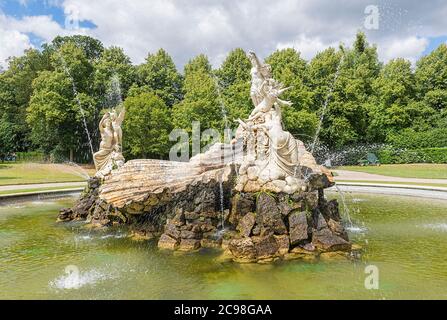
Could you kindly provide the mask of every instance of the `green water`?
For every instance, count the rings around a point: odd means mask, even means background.
[[[338,261],[310,263],[296,261],[282,262],[272,265],[243,265],[216,262],[217,253],[210,250],[192,254],[174,254],[157,250],[155,243],[136,243],[126,239],[126,230],[113,230],[106,233],[84,231],[81,224],[55,224],[55,218],[60,207],[68,206],[75,200],[71,199],[0,206],[0,299],[224,299],[412,299],[447,298],[447,202],[406,197],[355,194],[347,197],[355,227],[350,236],[353,241],[366,247],[361,261]],[[366,265],[376,265],[379,271],[379,290],[365,290]],[[74,286],[69,273],[72,268],[79,270],[79,286]]]

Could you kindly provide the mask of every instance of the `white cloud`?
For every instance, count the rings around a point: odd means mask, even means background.
[[[16,30],[22,33],[32,33],[36,36],[45,40],[46,41],[50,41],[58,35],[62,35],[67,32],[56,22],[55,22],[51,16],[26,16],[20,19],[16,19],[11,17],[6,17],[6,24],[9,29]]]
[[[19,32],[15,30],[6,30],[0,27],[0,65],[3,69],[7,69],[7,64],[6,60],[12,56],[18,56],[22,54],[24,50],[32,47],[29,39],[26,35]]]
[[[182,65],[195,55],[201,53],[207,54],[214,66],[218,66],[227,52],[236,47],[256,50],[263,58],[277,48],[293,47],[300,51],[305,59],[310,59],[318,52],[330,46],[337,46],[341,41],[348,45],[352,42],[358,30],[366,31],[369,41],[378,44],[380,59],[389,60],[398,54],[414,62],[427,46],[426,38],[433,35],[441,34],[447,30],[445,20],[440,13],[445,12],[447,7],[442,1],[436,0],[431,7],[424,6],[415,0],[411,1],[395,1],[392,5],[385,1],[378,0],[381,23],[379,30],[365,30],[363,24],[365,17],[364,9],[371,1],[347,0],[341,3],[318,0],[283,0],[279,1],[261,0],[240,0],[232,2],[222,0],[210,1],[199,0],[181,1],[166,0],[136,1],[106,0],[101,1],[81,0],[65,0],[62,6],[78,8],[81,19],[89,20],[96,24],[98,28],[87,32],[103,41],[107,45],[118,45],[123,47],[135,63],[141,63],[148,52],[152,52],[162,47],[172,54],[178,65]]]
[[[413,36],[408,38],[398,39],[391,39],[384,42],[378,49],[379,54],[382,59],[386,62],[392,59],[397,58],[404,58],[409,60],[414,65],[419,57],[420,57],[427,47],[429,43],[428,39]]]
[[[98,28],[79,31],[100,39],[106,46],[115,45],[122,47],[135,63],[141,63],[149,52],[153,52],[160,48],[166,49],[173,57],[177,65],[181,66],[197,54],[204,53],[208,55],[213,65],[218,66],[229,51],[237,47],[256,51],[261,57],[265,57],[278,48],[293,47],[300,51],[305,59],[310,59],[318,52],[343,42],[347,45],[351,44],[358,30],[366,32],[369,42],[377,44],[380,58],[386,61],[399,56],[415,61],[428,45],[428,38],[446,34],[447,26],[447,3],[443,0],[432,0],[430,7],[417,0],[396,0],[391,3],[387,0],[376,0],[380,15],[380,26],[378,30],[364,30],[365,6],[371,4],[371,0],[345,0],[341,2],[318,0],[240,0],[236,1],[218,0],[152,0],[148,1],[132,0],[46,0],[43,5],[58,5],[66,12],[76,12],[80,20],[92,21]],[[57,23],[51,16],[34,16],[19,19],[8,17],[6,24],[0,19],[0,27],[11,32],[16,31],[23,35],[31,33],[47,41],[51,40],[56,34],[72,34]]]
[[[50,15],[30,16],[26,16],[19,18],[5,15],[0,10],[0,63],[4,69],[8,65],[5,61],[8,57],[21,55],[25,49],[33,47],[30,37],[32,35],[46,42],[49,42],[59,35],[68,35],[76,33],[81,33],[85,34],[86,29],[79,29],[75,31],[62,28]],[[25,1],[22,5],[26,5]]]
[[[306,35],[302,34],[295,40],[291,42],[281,43],[277,43],[276,49],[293,48],[301,53],[301,57],[307,60],[311,59],[318,53],[325,50],[329,47],[337,48],[340,43],[343,43],[343,41],[337,42],[329,42],[325,43],[318,37],[312,38],[308,38]]]

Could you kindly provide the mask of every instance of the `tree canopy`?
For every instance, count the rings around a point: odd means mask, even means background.
[[[250,96],[251,65],[245,51],[239,48],[232,50],[217,69],[213,68],[206,55],[200,54],[189,61],[180,73],[168,52],[162,49],[149,54],[142,64],[134,65],[123,49],[114,46],[106,48],[99,40],[87,36],[77,35],[56,38],[39,50],[29,49],[22,56],[10,58],[8,68],[0,72],[0,153],[40,150],[56,159],[68,159],[74,152],[76,161],[91,161],[91,151],[86,131],[88,131],[95,151],[99,145],[98,123],[102,114],[107,110],[123,103],[128,110],[124,124],[124,151],[127,157],[166,157],[173,142],[168,140],[172,128],[181,128],[191,132],[194,121],[200,121],[201,131],[212,128],[222,131],[226,127],[235,127],[234,119],[247,117],[253,108]],[[302,58],[299,51],[291,48],[274,51],[265,61],[272,66],[273,77],[290,89],[281,97],[294,103],[283,110],[285,126],[294,136],[310,144],[318,133],[318,141],[332,150],[363,143],[385,143],[401,148],[434,147],[445,146],[447,121],[447,45],[443,44],[429,54],[420,58],[415,65],[402,58],[396,58],[384,64],[379,61],[376,46],[369,43],[360,31],[351,47],[328,48],[318,53],[309,62]]]

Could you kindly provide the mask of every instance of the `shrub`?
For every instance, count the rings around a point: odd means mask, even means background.
[[[37,151],[31,151],[27,152],[16,152],[16,162],[41,162],[45,161],[45,156],[43,152]]]
[[[383,164],[396,164],[419,163],[447,163],[447,148],[435,148],[409,149],[396,149],[386,148],[378,152],[379,161]]]
[[[405,129],[399,132],[400,133],[390,134],[387,140],[390,144],[397,148],[413,149],[430,148],[441,148],[447,146],[447,128],[434,128],[434,129],[423,131],[416,131],[413,129]]]

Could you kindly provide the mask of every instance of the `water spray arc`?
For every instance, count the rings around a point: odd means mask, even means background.
[[[80,101],[76,85],[74,79],[71,74],[68,68],[65,60],[59,50],[57,53],[59,57],[63,67],[64,71],[71,81],[72,85],[72,89],[74,94],[75,100],[80,110],[83,122],[84,127],[88,140],[92,156],[93,156],[94,152],[92,141],[88,128],[85,113],[84,109],[83,109],[81,101]]]
[[[318,142],[320,131],[321,133],[322,126],[326,113],[327,108],[335,87],[335,84],[339,76],[340,71],[344,60],[344,56],[342,53],[342,55],[339,62],[332,82],[329,88],[329,91],[324,102],[320,117],[319,125],[318,126],[311,146],[310,151],[313,155],[316,146]]]

